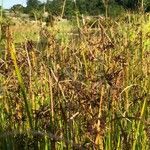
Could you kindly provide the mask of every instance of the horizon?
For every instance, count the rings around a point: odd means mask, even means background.
[[[24,6],[26,6],[26,4],[27,0],[0,0],[0,6],[1,6],[5,9],[10,9],[13,5],[20,4]],[[42,2],[46,2],[46,0],[39,0]]]

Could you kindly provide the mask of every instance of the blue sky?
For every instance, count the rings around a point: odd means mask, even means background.
[[[10,8],[15,4],[23,4],[21,5],[26,6],[26,2],[27,0],[0,0],[0,5],[2,5],[2,1],[3,1],[3,7],[6,8]],[[39,0],[43,2],[43,1],[47,1],[45,0]]]

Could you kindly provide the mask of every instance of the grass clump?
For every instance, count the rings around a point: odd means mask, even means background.
[[[0,110],[1,114],[0,119],[0,149],[50,149],[54,150],[71,149],[98,149],[111,150],[115,149],[120,150],[125,149],[142,150],[148,150],[150,147],[149,143],[150,137],[149,119],[150,115],[149,109],[150,97],[149,93],[150,87],[149,69],[150,65],[149,56],[149,23],[150,21],[146,15],[142,17],[129,14],[118,19],[103,18],[97,19],[97,25],[94,29],[88,26],[81,26],[79,32],[74,32],[73,26],[65,22],[64,28],[59,30],[61,34],[68,32],[72,36],[67,36],[67,43],[58,33],[58,28],[53,27],[49,29],[45,28],[41,28],[37,34],[40,40],[36,42],[28,39],[18,45],[15,44],[11,30],[6,29],[5,48],[1,55],[0,64]]]

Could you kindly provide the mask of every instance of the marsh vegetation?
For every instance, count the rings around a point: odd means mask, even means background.
[[[66,20],[56,21],[53,26],[42,26],[40,22],[16,22],[15,24],[1,23],[1,34],[3,38],[1,39],[0,62],[0,149],[5,150],[35,149],[36,150],[97,150],[149,150],[150,146],[150,48],[150,16],[147,12],[139,14],[130,12],[114,18],[108,17],[98,17],[91,22],[83,22],[83,18],[77,15],[73,20]]]

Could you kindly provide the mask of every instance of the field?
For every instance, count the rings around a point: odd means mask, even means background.
[[[4,38],[1,41],[0,62],[0,150],[29,150],[33,149],[38,150],[150,150],[150,14],[144,14],[140,15],[128,13],[128,14],[111,19],[102,17],[97,19],[93,24],[87,24],[83,25],[81,21],[72,23],[71,21],[59,21],[52,27],[43,27],[37,23],[29,25],[26,23],[4,26],[3,31]]]

